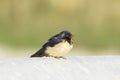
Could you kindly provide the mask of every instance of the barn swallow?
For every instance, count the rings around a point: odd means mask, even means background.
[[[60,32],[60,33],[55,35],[48,40],[48,42],[43,45],[41,49],[36,52],[36,53],[31,56],[32,57],[44,57],[44,56],[48,57],[63,58],[63,56],[71,50],[73,46],[72,35],[69,31],[64,31]]]

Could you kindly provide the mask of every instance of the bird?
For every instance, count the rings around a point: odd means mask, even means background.
[[[60,58],[64,58],[65,54],[66,54],[71,50],[73,46],[73,42],[72,38],[73,36],[69,31],[65,30],[51,37],[42,47],[42,48],[37,51],[37,52],[30,56],[31,57],[49,57]]]

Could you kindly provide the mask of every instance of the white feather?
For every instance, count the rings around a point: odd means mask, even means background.
[[[68,42],[64,40],[65,41],[60,42],[62,43],[57,44],[53,47],[47,47],[47,49],[45,53],[46,53],[51,56],[56,57],[60,57],[65,55],[66,54],[72,49],[73,45],[69,44]]]

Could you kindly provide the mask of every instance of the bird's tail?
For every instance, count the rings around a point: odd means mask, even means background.
[[[42,49],[40,49],[40,50],[36,52],[36,53],[30,56],[31,57],[41,57],[45,56],[44,50]]]

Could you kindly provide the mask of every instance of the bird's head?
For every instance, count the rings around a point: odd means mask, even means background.
[[[59,34],[61,38],[66,40],[67,41],[71,44],[72,42],[72,34],[68,31],[61,31],[63,32],[59,32],[61,33]]]

